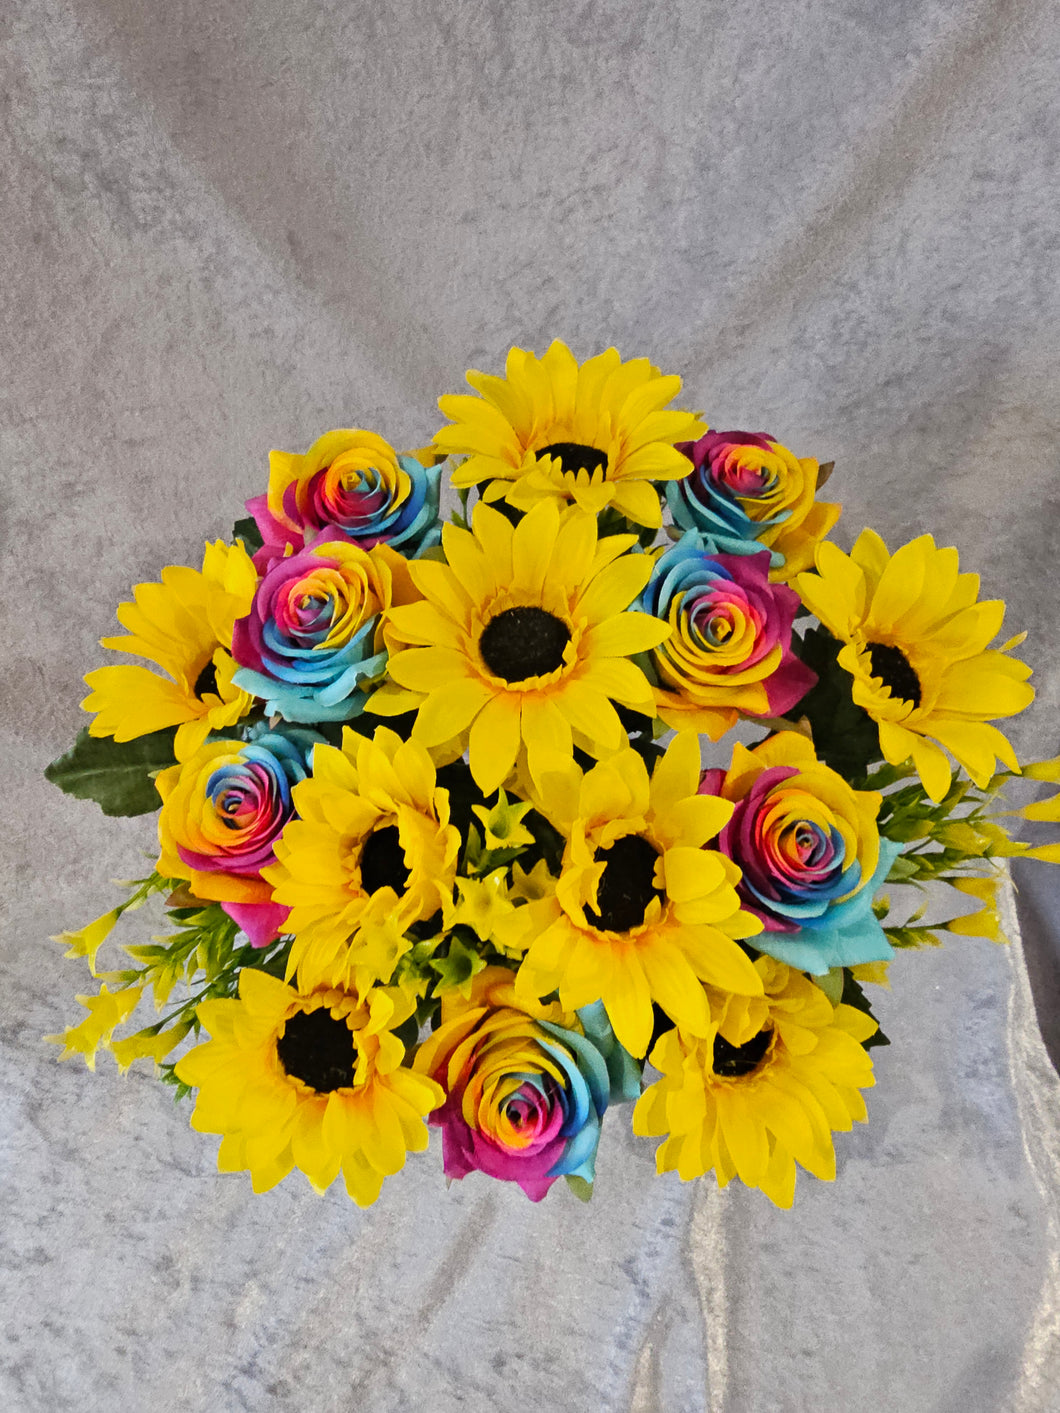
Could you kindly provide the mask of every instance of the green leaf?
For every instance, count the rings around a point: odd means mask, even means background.
[[[885,824],[882,831],[886,837],[896,842],[907,843],[928,838],[933,834],[934,824],[930,818],[918,817],[912,814],[903,814],[902,816],[893,818]]]
[[[451,823],[458,828],[463,838],[467,838],[467,832],[473,821],[472,805],[483,803],[484,798],[475,783],[468,767],[461,759],[437,769],[437,785],[448,790],[449,796]],[[387,718],[387,724],[391,725],[395,718]]]
[[[591,1200],[593,1192],[593,1184],[576,1175],[566,1174],[565,1180],[570,1190],[577,1199],[587,1204]]]
[[[253,517],[249,516],[235,522],[233,529],[233,539],[238,539],[242,541],[248,553],[252,555],[263,546],[262,536]]]
[[[852,677],[837,663],[838,655],[843,645],[822,627],[808,630],[797,650],[801,660],[818,674],[818,683],[786,715],[792,722],[808,717],[818,758],[852,782],[860,781],[867,775],[870,765],[880,759],[878,728],[870,716],[852,700]]]
[[[157,1071],[158,1077],[162,1082],[174,1087],[174,1101],[178,1103],[193,1093],[193,1087],[178,1078],[175,1072],[176,1067],[175,1063],[166,1063],[159,1066]]]
[[[816,984],[826,995],[833,1006],[838,1005],[842,998],[846,973],[843,967],[833,967],[826,974],[814,976],[814,980]]]
[[[915,948],[925,946],[941,947],[942,941],[931,927],[902,926],[895,927],[884,927],[883,931],[894,948]]]
[[[483,850],[477,863],[474,868],[476,874],[483,877],[501,867],[506,867],[516,859],[521,857],[527,850],[527,846],[522,845],[496,850]]]
[[[901,883],[920,876],[922,869],[917,856],[898,855],[892,863],[890,870],[885,881],[892,883]]]
[[[538,851],[552,873],[558,873],[566,842],[563,836],[541,815],[532,810],[527,813],[522,822],[535,839]],[[531,866],[528,860],[521,864],[528,872]]]
[[[106,816],[132,816],[159,810],[161,802],[151,774],[174,764],[174,726],[121,743],[109,738],[90,737],[86,728],[81,730],[73,747],[44,770],[45,777],[70,796],[97,801]]]
[[[465,945],[458,933],[450,934],[447,954],[443,957],[432,957],[428,964],[439,976],[437,991],[455,989],[468,998],[473,977],[487,965],[473,945]]]
[[[885,790],[901,779],[907,778],[915,772],[915,767],[911,761],[897,766],[889,764],[884,764],[873,771],[864,781],[865,788],[880,791]]]

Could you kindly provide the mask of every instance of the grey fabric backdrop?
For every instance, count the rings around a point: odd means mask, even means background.
[[[434,1144],[363,1214],[336,1191],[319,1200],[297,1179],[258,1199],[244,1178],[215,1174],[215,1151],[149,1076],[59,1064],[39,1037],[71,1022],[85,975],[45,938],[105,910],[153,840],[145,821],[108,821],[39,778],[81,725],[80,683],[131,584],[198,555],[265,483],[268,448],[301,449],[329,426],[367,424],[404,446],[430,436],[438,394],[458,389],[466,366],[498,369],[511,342],[538,349],[561,335],[584,357],[612,343],[685,375],[689,399],[716,425],[765,428],[802,454],[835,460],[843,545],[867,522],[893,542],[929,528],[1010,603],[1011,631],[1026,627],[1040,699],[1011,732],[1022,753],[1060,749],[1057,601],[1057,10],[1046,0],[685,0],[651,6],[624,0],[476,0],[418,5],[392,0],[11,0],[3,7],[2,564],[2,1025],[3,1315],[0,1406],[13,1410],[610,1410],[729,1413],[1055,1409],[1060,1407],[1059,1087],[1039,1038],[1020,952],[969,939],[901,960],[879,1010],[895,1044],[879,1055],[868,1128],[838,1138],[839,1182],[801,1181],[794,1212],[779,1215],[760,1194],[654,1177],[651,1145],[630,1139],[622,1114],[606,1125],[596,1199],[587,1210],[558,1191],[537,1208],[508,1186],[471,1178],[446,1192]],[[1025,939],[1047,980],[1048,907]]]

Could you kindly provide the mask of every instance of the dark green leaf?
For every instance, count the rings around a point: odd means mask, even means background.
[[[78,798],[95,800],[107,816],[133,816],[158,810],[162,803],[150,774],[175,763],[173,746],[175,728],[171,727],[122,743],[106,738],[90,737],[86,728],[81,730],[73,747],[46,768],[45,777],[65,792]]]
[[[807,631],[797,650],[799,656],[818,676],[818,683],[786,715],[795,722],[804,717],[809,720],[818,757],[850,781],[860,781],[867,775],[869,766],[880,758],[878,729],[870,716],[852,700],[852,677],[838,664],[837,657],[843,645],[822,627]]]
[[[578,1200],[587,1203],[591,1200],[593,1192],[593,1184],[578,1176],[567,1174],[565,1180],[570,1190]]]
[[[523,824],[534,837],[537,847],[551,872],[558,873],[565,846],[564,837],[541,815],[531,809],[523,819]],[[529,871],[526,862],[522,866]]]
[[[465,839],[473,820],[472,805],[483,803],[484,797],[472,778],[468,765],[460,759],[440,768],[437,772],[437,785],[449,791],[451,821]]]
[[[411,1055],[417,1044],[420,1026],[415,1012],[399,1026],[394,1029],[393,1033],[404,1045],[407,1056]]]
[[[175,1064],[167,1063],[158,1066],[158,1076],[162,1082],[174,1087],[174,1101],[179,1102],[193,1093],[193,1087],[178,1078],[175,1072]]]
[[[248,553],[252,555],[262,547],[263,541],[261,534],[253,517],[248,516],[236,522],[233,527],[233,539],[238,539],[242,541]]]

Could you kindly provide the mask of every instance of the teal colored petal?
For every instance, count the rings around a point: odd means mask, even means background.
[[[576,1055],[576,1060],[572,1060],[569,1054],[560,1053],[558,1047],[542,1043],[542,1048],[561,1064],[567,1073],[577,1074],[588,1085],[594,1106],[602,1114],[609,1102],[609,1078],[607,1068],[599,1049],[589,1040],[572,1031],[561,1028],[549,1022],[541,1021],[539,1025]]]
[[[594,1116],[570,1142],[563,1156],[548,1173],[550,1177],[563,1175],[580,1176],[590,1183],[594,1181],[594,1166],[600,1135],[600,1120]]]
[[[577,1011],[587,1037],[592,1040],[605,1059],[610,1083],[610,1103],[632,1102],[640,1097],[642,1069],[632,1055],[617,1041],[602,1001],[597,1001]]]
[[[309,724],[325,722],[346,722],[361,714],[368,695],[359,691],[330,706],[323,705],[317,695],[280,691],[265,704],[268,714],[278,714],[290,722]]]
[[[838,966],[852,966],[870,962],[890,960],[894,952],[880,924],[870,909],[860,921],[830,931],[802,929],[795,933],[764,932],[754,937],[754,946],[760,951],[799,970],[819,976]]]
[[[568,1053],[558,1054],[556,1048],[541,1042],[541,1049],[552,1056],[561,1066],[567,1078],[565,1103],[567,1116],[561,1131],[563,1138],[579,1131],[596,1110],[589,1084],[573,1058]]]

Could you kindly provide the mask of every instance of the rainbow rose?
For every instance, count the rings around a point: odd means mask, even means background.
[[[636,606],[671,624],[671,636],[650,654],[662,685],[655,692],[658,715],[672,729],[705,732],[716,741],[740,716],[776,716],[789,711],[816,682],[816,674],[796,657],[791,648],[792,624],[801,604],[796,593],[784,585],[769,583],[769,555],[765,550],[749,555],[711,554],[696,533],[690,532],[658,558],[647,586]]]
[[[566,1175],[592,1182],[601,1121],[609,1103],[632,1101],[640,1093],[640,1068],[616,1041],[599,1002],[572,1015],[555,1003],[541,1004],[515,999],[513,972],[491,965],[474,977],[468,1000],[451,991],[443,999],[440,1025],[419,1048],[413,1068],[440,1083],[447,1096],[428,1121],[442,1129],[444,1170],[449,1178],[460,1178],[477,1169],[495,1178],[517,1182],[532,1201],[540,1201],[557,1178]]]
[[[876,822],[883,797],[878,792],[854,790],[839,774],[817,759],[812,743],[798,732],[781,731],[749,750],[737,743],[729,770],[707,770],[702,777],[699,791],[734,802],[735,812],[712,845],[740,866],[743,876],[736,888],[744,907],[762,920],[765,930],[753,939],[758,950],[802,971],[820,975],[831,968],[889,959],[893,951],[872,908],[874,895],[885,880],[903,845],[880,837]]]
[[[348,720],[361,713],[370,688],[383,676],[388,658],[382,635],[382,616],[393,600],[393,564],[400,558],[385,546],[368,551],[343,541],[325,541],[273,562],[257,589],[249,614],[233,625],[232,655],[241,666],[232,679],[237,686],[265,700],[267,714],[279,714],[287,721],[307,723]]]
[[[264,542],[254,559],[260,573],[265,573],[274,560],[323,538],[343,539],[368,549],[385,542],[411,558],[440,541],[441,528],[438,516],[440,467],[424,467],[413,455],[398,455],[384,439],[361,428],[330,431],[317,439],[303,456],[275,450],[271,453],[268,493],[245,502],[254,519]]]
[[[681,529],[698,531],[714,550],[744,556],[763,546],[771,550],[772,578],[786,581],[801,570],[812,569],[816,544],[829,533],[840,515],[840,505],[815,500],[821,472],[815,459],[799,459],[766,433],[709,432],[695,442],[678,446],[694,467],[683,479],[668,483],[666,494],[674,521]]]
[[[161,771],[155,781],[163,801],[158,824],[161,853],[156,869],[165,877],[186,879],[197,897],[218,902],[257,948],[275,940],[290,910],[272,902],[273,888],[261,876],[261,870],[275,861],[274,845],[294,813],[292,786],[309,775],[312,749],[324,741],[317,733],[298,729],[260,730],[251,741],[208,740],[190,759]]]

